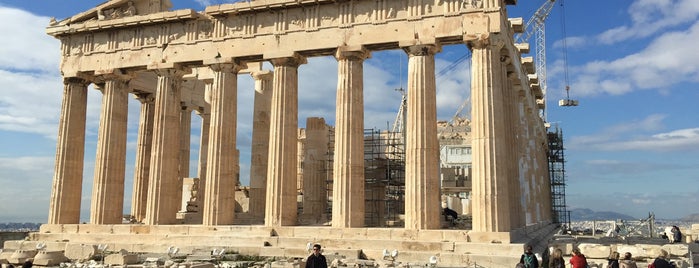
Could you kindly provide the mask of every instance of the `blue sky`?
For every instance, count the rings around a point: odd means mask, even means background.
[[[566,149],[567,203],[571,208],[588,208],[598,211],[616,211],[640,218],[653,211],[658,218],[676,218],[699,212],[699,54],[699,0],[568,1],[565,5],[568,82],[564,79],[562,8],[557,4],[547,22],[548,121],[559,125],[563,131]],[[0,196],[0,222],[17,221],[45,222],[48,214],[48,203],[52,181],[56,136],[63,88],[59,71],[59,42],[44,33],[50,17],[65,18],[100,4],[102,0],[0,0],[0,35],[5,39],[0,46],[0,184],[3,190]],[[394,121],[401,95],[393,90],[405,85],[406,57],[402,51],[374,52],[365,65],[365,127],[384,129]],[[299,124],[303,125],[307,116],[320,116],[333,123],[337,65],[333,58],[313,58],[299,69]],[[468,95],[470,65],[464,62],[438,80],[438,118],[447,121]],[[239,109],[238,144],[241,155],[241,179],[244,186],[248,184],[251,126],[252,78],[242,75],[239,80]],[[88,98],[88,113],[82,210],[83,220],[87,220],[91,190],[100,102],[99,92],[91,89]],[[129,110],[125,212],[129,211],[138,110],[137,101],[131,101]],[[445,47],[437,57],[438,71],[468,53],[464,45]],[[520,5],[508,8],[509,16],[528,18],[544,0],[520,1]],[[207,5],[225,1],[172,0],[175,9],[190,8],[201,11]],[[200,121],[194,115],[192,133],[192,176],[196,170]],[[581,101],[579,107],[558,107],[557,100],[565,96],[565,84],[570,85],[571,98]]]

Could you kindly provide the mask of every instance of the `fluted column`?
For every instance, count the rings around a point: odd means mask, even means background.
[[[205,86],[204,88],[205,92],[204,96],[205,106],[196,111],[202,118],[201,126],[199,155],[197,175],[199,179],[198,185],[197,200],[200,204],[198,213],[203,213],[201,203],[206,192],[206,174],[208,167],[208,155],[209,137],[211,113],[211,90],[213,83],[213,79],[204,79]]]
[[[136,158],[134,172],[131,214],[134,219],[138,222],[142,222],[146,214],[146,209],[149,179],[150,163],[152,145],[153,129],[154,107],[155,107],[153,94],[149,93],[138,93],[134,96],[141,102],[139,125],[136,148]]]
[[[307,62],[304,58],[296,54],[290,57],[277,58],[271,59],[274,69],[274,74],[270,128],[269,155],[268,159],[266,204],[265,213],[265,226],[282,226],[295,225],[297,221],[297,193],[296,189],[297,151],[298,105],[298,66]]]
[[[238,71],[245,66],[236,62],[210,64],[211,68],[214,72],[214,78],[211,90],[211,119],[209,135],[208,158],[206,189],[204,200],[203,225],[222,225],[233,224],[235,216],[235,192],[238,178],[235,176],[236,154],[237,97],[237,79]]]
[[[498,36],[493,34],[471,42],[472,54],[472,80],[471,84],[472,116],[472,169],[473,177],[472,188],[473,210],[473,230],[487,232],[509,232],[511,228],[509,205],[510,206],[508,185],[510,181],[507,175],[507,140],[508,133],[505,125],[503,95],[504,85],[506,78],[500,60],[500,50],[505,42]]]
[[[183,198],[183,179],[189,177],[190,169],[189,170],[190,162],[191,134],[191,124],[192,108],[183,103],[181,108],[180,121],[180,143],[179,166],[179,173],[178,180],[176,194],[179,198],[179,203],[180,205],[175,212],[176,213],[180,211],[186,211],[186,208],[188,199]]]
[[[267,169],[270,135],[270,119],[273,79],[273,73],[270,71],[259,71],[251,74],[255,81],[255,89],[251,151],[250,180],[250,188],[249,211],[253,218],[260,220],[264,219],[265,211],[265,199],[267,180]]]
[[[88,81],[78,78],[64,78],[64,86],[56,149],[55,166],[49,212],[48,224],[77,224],[80,220],[80,210],[82,189],[86,115]]]
[[[517,111],[518,96],[512,84],[514,80],[519,78],[514,72],[507,73],[508,65],[512,64],[510,56],[502,56],[501,63],[502,72],[508,74],[503,81],[503,102],[505,109],[505,126],[509,134],[506,138],[507,145],[506,148],[507,150],[506,155],[508,159],[506,163],[507,167],[507,177],[509,181],[510,195],[510,224],[513,229],[525,226],[523,212],[523,203],[521,199],[521,186],[519,182],[519,147],[519,117]]]
[[[362,49],[352,51],[346,48],[339,48],[335,55],[338,62],[338,79],[336,105],[335,136],[335,145],[333,167],[333,193],[332,226],[337,228],[364,227],[365,209],[364,148],[363,130],[364,126],[363,77],[363,60],[370,56],[368,52]]]
[[[524,105],[523,112],[525,113],[524,120],[522,123],[522,135],[526,142],[523,146],[524,148],[524,152],[522,156],[523,160],[522,160],[526,166],[523,177],[520,182],[523,188],[523,195],[522,199],[524,202],[523,212],[525,217],[525,224],[534,223],[535,200],[534,197],[534,184],[536,160],[532,155],[536,155],[536,144],[535,135],[532,127],[536,122],[537,115],[534,100],[532,99],[530,94],[524,93]]]
[[[539,207],[537,222],[545,222],[551,220],[551,212],[552,210],[551,205],[552,201],[551,196],[551,192],[550,175],[548,171],[548,162],[547,153],[548,143],[546,130],[542,121],[537,121],[537,128],[538,145],[536,158],[538,163],[537,168],[537,193],[538,201],[537,203]]]
[[[303,217],[310,221],[310,223],[320,223],[326,221],[324,216],[327,206],[326,169],[325,164],[327,161],[329,129],[323,118],[315,117],[309,117],[306,121],[306,127],[305,132],[306,136],[303,154],[303,183],[302,187],[303,191]]]
[[[406,139],[405,150],[406,154],[405,169],[405,229],[436,229],[440,227],[440,190],[439,167],[439,147],[437,135],[435,63],[434,56],[441,48],[436,45],[416,45],[403,48],[408,55],[408,71]]]
[[[93,184],[90,217],[90,224],[121,224],[123,216],[124,178],[125,170],[127,118],[128,112],[128,96],[127,77],[119,77],[115,75],[104,75],[105,82],[103,92],[100,122],[98,131],[97,154],[95,161],[94,183]]]
[[[179,174],[178,168],[179,164],[180,124],[182,77],[188,70],[175,65],[175,68],[159,69],[155,70],[158,76],[155,104],[153,139],[149,187],[145,223],[150,225],[171,224],[176,223],[176,216],[175,212],[179,206],[177,192]]]

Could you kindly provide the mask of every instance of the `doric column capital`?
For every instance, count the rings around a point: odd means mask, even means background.
[[[437,44],[417,44],[419,45],[414,45],[403,47],[403,50],[410,56],[424,56],[433,55],[441,51],[441,46]]]
[[[259,70],[261,71],[257,71],[250,73],[254,80],[269,80],[273,79],[273,71],[269,70]]]
[[[165,66],[149,66],[149,69],[156,73],[158,76],[175,77],[181,77],[192,72],[192,70],[190,67],[179,64],[171,64],[173,65]]]
[[[143,104],[148,103],[152,103],[155,99],[155,97],[153,93],[141,92],[134,92],[134,98]]]
[[[90,84],[91,82],[90,80],[85,77],[64,77],[63,80],[64,85],[73,84],[78,84],[82,86],[86,86]]]
[[[105,70],[99,70],[94,72],[95,80],[99,83],[103,83],[109,80],[117,80],[127,82],[134,78],[135,78],[135,72],[131,71],[126,71],[119,69],[107,69]]]
[[[200,116],[206,116],[210,115],[210,108],[208,105],[205,107],[201,106],[197,107],[194,110],[194,112]]]
[[[334,55],[337,60],[349,60],[362,61],[366,59],[371,57],[370,51],[369,51],[362,47],[352,47],[342,46],[337,49]]]
[[[478,34],[474,36],[470,35],[464,38],[466,43],[470,49],[480,49],[485,48],[488,46],[494,46],[494,48],[501,49],[505,46],[505,40],[503,35],[492,33],[481,33],[483,34]]]
[[[230,59],[222,60],[217,59],[210,61],[205,61],[204,64],[209,66],[212,70],[216,72],[237,73],[241,70],[247,68],[247,64],[238,60],[239,59],[231,58]]]
[[[189,106],[188,103],[184,102],[181,102],[181,110],[185,112],[189,112],[193,111],[195,107]]]
[[[280,66],[297,67],[302,64],[306,64],[307,62],[307,58],[295,52],[294,53],[287,55],[289,56],[276,57],[272,57],[269,59],[270,63],[274,66]]]

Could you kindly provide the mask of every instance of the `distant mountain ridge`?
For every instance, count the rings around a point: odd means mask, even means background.
[[[697,214],[691,214],[682,218],[681,220],[683,221],[690,222],[699,222],[699,213],[695,213]]]
[[[604,220],[639,220],[636,218],[625,214],[614,212],[609,211],[605,211],[597,212],[590,209],[580,208],[575,209],[570,209],[570,215],[571,221],[581,221]]]

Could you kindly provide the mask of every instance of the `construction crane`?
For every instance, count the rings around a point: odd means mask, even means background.
[[[403,134],[404,134],[406,110],[407,102],[407,94],[403,88],[401,87],[402,88],[393,89],[401,94],[401,104],[400,104],[398,113],[396,117],[392,126],[391,132],[395,133],[399,132]]]
[[[543,95],[543,102],[546,103],[547,89],[546,56],[546,45],[545,22],[552,10],[557,0],[547,0],[541,5],[527,22],[525,25],[523,33],[519,34],[514,38],[517,43],[524,43],[529,42],[530,38],[535,34],[535,43],[536,55],[535,64],[536,72]],[[569,92],[570,88],[568,84],[567,63],[567,51],[564,52],[565,78],[567,96],[565,100],[559,100],[559,106],[578,106],[578,101],[569,99]],[[563,27],[564,31],[563,38],[564,49],[566,49],[566,44],[565,24],[563,19]],[[546,109],[543,107],[541,116],[546,120]],[[561,0],[561,7],[563,5]]]

